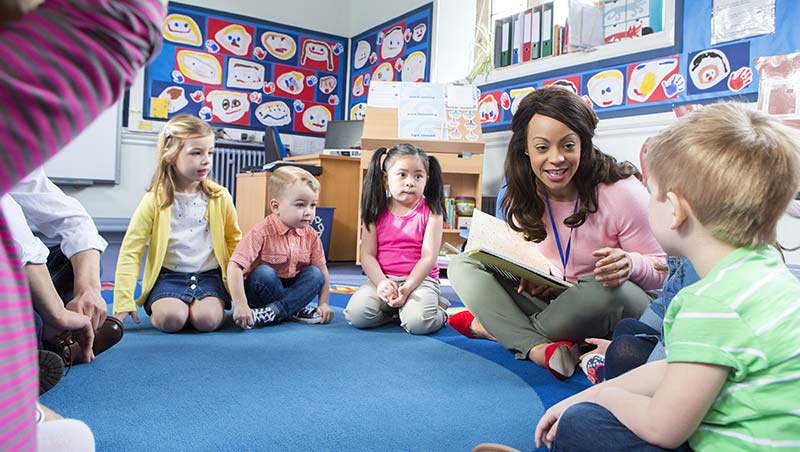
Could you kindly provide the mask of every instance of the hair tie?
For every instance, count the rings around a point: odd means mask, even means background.
[[[168,125],[166,125],[163,129],[165,139],[169,139],[172,135],[170,126]]]

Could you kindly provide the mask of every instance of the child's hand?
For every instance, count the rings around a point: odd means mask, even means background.
[[[603,248],[593,251],[592,255],[601,259],[596,262],[594,272],[596,281],[603,282],[603,287],[616,287],[628,280],[632,271],[632,260],[628,253],[621,249],[617,248]]]
[[[559,289],[546,285],[537,285],[523,279],[521,279],[517,291],[520,294],[526,292],[533,297],[547,301],[551,300],[559,295],[561,291]]]
[[[233,320],[236,325],[243,329],[251,329],[254,325],[254,321],[251,309],[246,305],[242,306],[238,306],[234,303]]]
[[[393,280],[385,279],[379,283],[377,287],[377,293],[380,299],[388,304],[391,300],[397,297],[398,289],[397,285]]]
[[[137,324],[141,323],[140,322],[136,311],[131,311],[129,312],[122,312],[115,314],[115,317],[122,322],[123,322],[125,318],[129,315],[131,315],[132,319]]]
[[[611,341],[605,339],[595,338],[586,338],[585,341],[586,343],[596,345],[596,348],[580,356],[581,361],[586,356],[592,354],[599,354],[605,356],[608,347]]]
[[[396,308],[400,308],[405,304],[410,293],[406,287],[402,285],[397,289],[397,295],[393,298],[387,301],[387,304],[391,307]]]
[[[326,304],[322,305],[317,305],[317,313],[321,319],[321,323],[326,324],[331,322],[334,317],[334,313],[330,306]]]

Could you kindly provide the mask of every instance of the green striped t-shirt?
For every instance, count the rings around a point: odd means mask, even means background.
[[[689,439],[690,446],[696,451],[800,450],[800,282],[785,267],[776,248],[738,248],[716,266],[705,278],[679,292],[669,306],[664,322],[664,332],[668,362],[690,362],[714,364],[731,368],[728,378],[696,432]]]

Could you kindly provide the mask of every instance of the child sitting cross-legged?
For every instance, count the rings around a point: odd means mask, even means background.
[[[289,319],[303,323],[329,323],[333,317],[333,312],[329,306],[329,277],[322,242],[311,225],[315,215],[320,186],[319,182],[306,170],[296,167],[280,167],[273,172],[269,179],[269,206],[272,213],[245,235],[231,257],[227,271],[233,307],[233,317],[235,324],[244,329],[248,329],[254,326],[275,324]],[[315,295],[319,295],[317,307],[309,305]]]

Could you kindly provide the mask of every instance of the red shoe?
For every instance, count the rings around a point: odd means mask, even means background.
[[[475,317],[470,311],[464,310],[454,315],[449,317],[448,322],[450,326],[461,334],[469,338],[475,338],[475,337],[470,328],[471,325]]]
[[[547,346],[545,350],[545,360],[544,367],[554,376],[559,380],[564,380],[572,376],[580,360],[580,352],[579,345],[568,341],[558,341]]]

